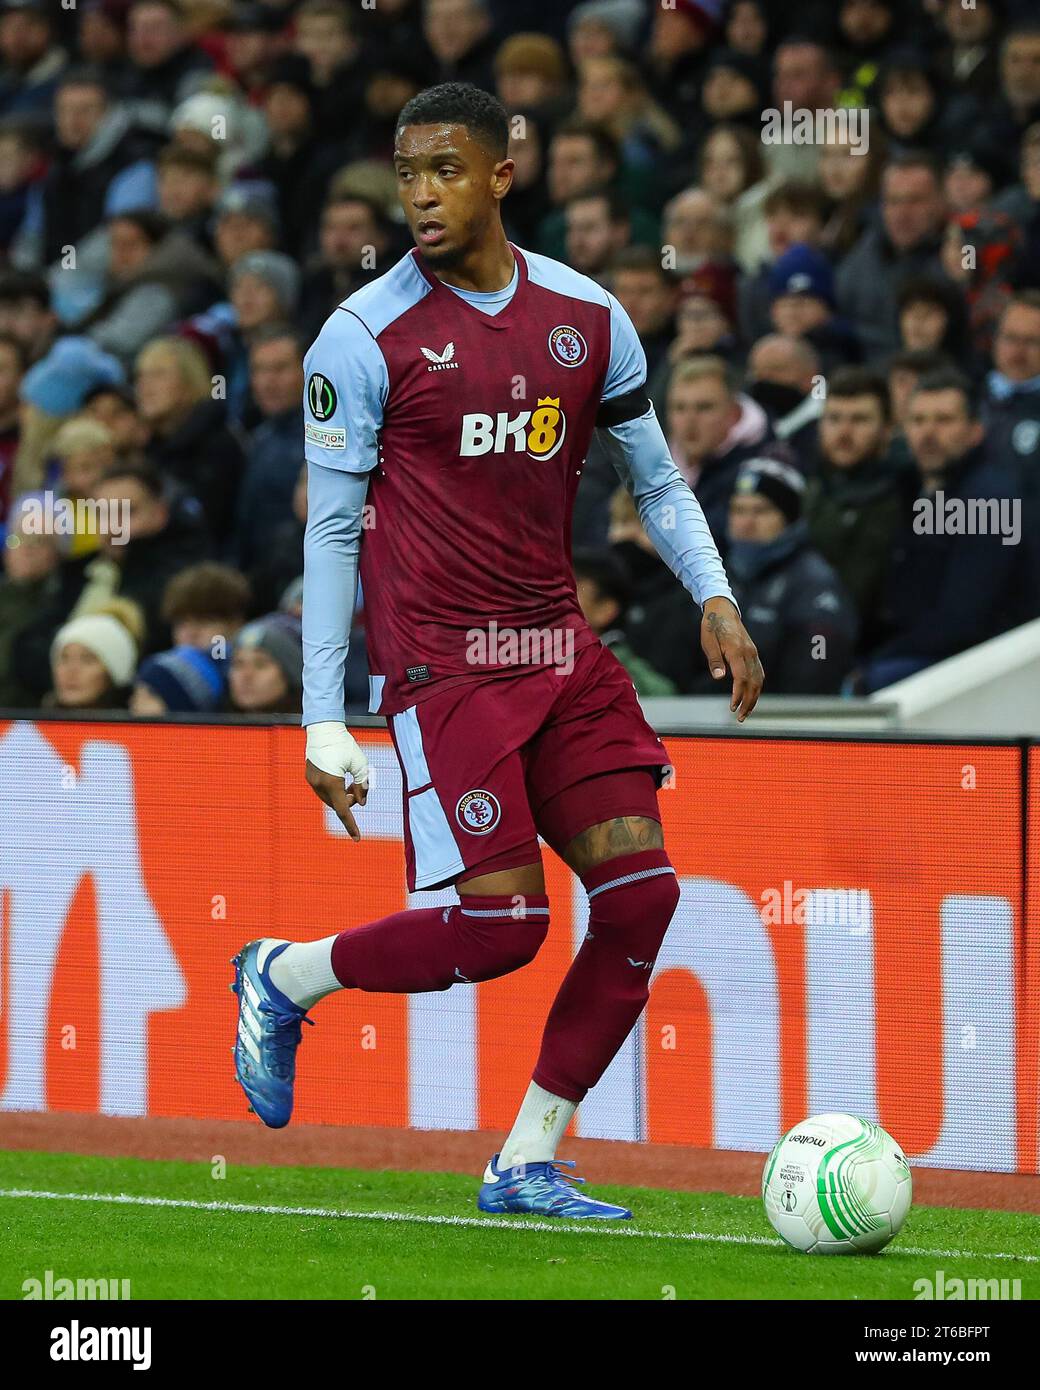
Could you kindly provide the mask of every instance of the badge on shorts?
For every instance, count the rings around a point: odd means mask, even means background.
[[[501,817],[501,809],[497,798],[491,793],[485,790],[471,790],[460,798],[456,807],[456,818],[460,826],[470,833],[477,834],[487,833],[496,827]]]

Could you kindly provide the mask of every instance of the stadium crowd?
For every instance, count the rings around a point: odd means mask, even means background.
[[[516,179],[503,216],[515,244],[565,261],[613,291],[633,320],[647,354],[650,388],[678,467],[702,503],[774,694],[868,693],[1040,615],[1040,21],[1034,0],[468,0],[78,0],[2,0],[0,17],[0,709],[299,712],[302,681],[300,611],[307,500],[303,456],[303,353],[334,306],[409,250],[391,160],[396,114],[425,85],[461,79],[496,92],[512,116]],[[707,691],[694,605],[655,552],[604,453],[592,446],[574,515],[575,569],[583,612],[646,695]],[[348,663],[348,709],[367,707],[363,593]],[[799,112],[848,114],[805,143],[790,123]],[[788,138],[769,140],[763,112],[788,116]]]

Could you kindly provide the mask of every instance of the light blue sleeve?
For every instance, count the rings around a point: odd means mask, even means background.
[[[647,362],[641,342],[628,314],[613,294],[608,294],[610,307],[611,343],[610,361],[602,395],[604,401],[623,395],[644,385],[647,379]]]
[[[309,462],[345,472],[366,473],[378,464],[378,438],[390,385],[385,360],[371,332],[354,313],[340,308],[329,317],[304,357],[305,383],[304,391],[305,455]]]
[[[365,502],[369,480],[368,472],[355,472],[308,461],[307,516],[304,545],[303,638],[303,724],[345,720],[345,667],[355,601]]]
[[[736,604],[718,551],[699,502],[675,466],[653,405],[645,415],[597,432],[618,476],[632,495],[643,525],[657,552],[699,605],[713,597],[723,596]]]

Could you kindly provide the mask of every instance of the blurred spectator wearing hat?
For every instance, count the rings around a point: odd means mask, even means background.
[[[246,461],[239,436],[227,425],[224,402],[214,398],[212,374],[200,348],[183,338],[169,336],[155,339],[140,352],[135,365],[135,388],[138,414],[151,431],[145,452],[149,461],[167,479],[177,483],[200,504],[203,519],[217,545],[223,545],[231,535],[236,500]]]
[[[604,646],[611,650],[628,674],[638,695],[642,697],[669,696],[679,693],[673,681],[662,675],[634,651],[625,631],[625,622],[631,598],[632,586],[625,565],[615,549],[580,549],[572,556],[578,599],[583,615]]]
[[[215,209],[213,240],[220,262],[225,271],[229,270],[240,257],[254,251],[276,249],[281,231],[277,203],[277,192],[269,182],[241,180],[230,184],[219,197]]]
[[[180,646],[144,659],[137,671],[128,703],[129,711],[136,716],[157,717],[169,713],[210,713],[219,709],[224,699],[226,686],[222,666],[205,652],[190,646]]]
[[[5,0],[0,7],[0,52],[3,62],[0,72],[0,115],[21,115],[45,119],[49,117],[56,86],[68,61],[67,55],[58,42],[55,17],[51,7],[45,0]]]
[[[143,618],[136,605],[125,600],[112,600],[94,611],[76,616],[58,630],[51,645],[52,690],[43,699],[43,707],[70,710],[126,710],[139,657],[139,647],[143,634]]]
[[[738,473],[728,507],[727,568],[740,609],[765,663],[769,659],[771,687],[776,694],[815,695],[837,693],[853,662],[857,630],[856,612],[837,575],[811,543],[803,511],[805,481],[777,447],[747,462]]]
[[[775,262],[769,273],[772,324],[776,332],[808,341],[819,354],[825,376],[836,366],[848,365],[860,360],[860,350],[853,324],[837,314],[833,272],[829,262],[822,252],[808,245],[796,243]]]
[[[173,142],[187,148],[215,155],[218,173],[223,181],[232,180],[241,176],[241,172],[263,156],[267,146],[269,133],[262,111],[247,104],[240,93],[227,78],[210,78],[205,89],[196,91],[179,103],[163,128],[168,130]]]
[[[567,38],[571,61],[576,69],[587,59],[617,54],[624,55],[634,53],[645,22],[645,9],[640,0],[583,0],[571,10],[568,17]]]
[[[239,633],[232,652],[229,676],[230,705],[233,710],[244,713],[299,713],[301,708],[303,671],[302,627],[298,619],[287,613],[274,613],[249,623]]]
[[[518,33],[512,35],[499,46],[495,54],[494,65],[497,94],[510,115],[527,110],[540,119],[552,123],[564,115],[570,104],[568,60],[561,45],[548,35],[537,33]]]
[[[119,360],[103,350],[89,338],[77,335],[66,335],[56,340],[49,352],[29,369],[21,379],[19,390],[22,404],[18,448],[15,458],[13,488],[16,493],[38,489],[46,482],[50,445],[62,423],[81,409],[89,393],[100,386],[123,384],[126,374]]]

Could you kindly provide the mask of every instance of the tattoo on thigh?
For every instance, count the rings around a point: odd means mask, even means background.
[[[567,845],[563,857],[570,868],[579,875],[597,865],[619,856],[644,850],[663,848],[663,831],[659,822],[646,817],[626,816],[599,823],[582,832]]]

